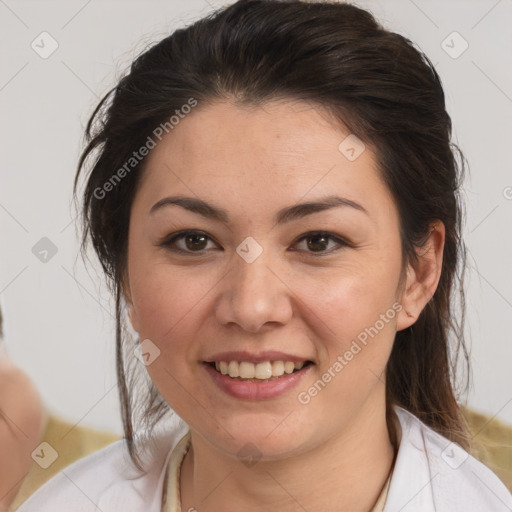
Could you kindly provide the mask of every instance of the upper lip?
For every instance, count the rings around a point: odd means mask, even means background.
[[[288,354],[278,351],[267,351],[256,353],[251,353],[247,351],[229,351],[216,354],[203,360],[207,363],[225,361],[225,362],[234,361],[243,361],[255,363],[270,361],[285,361],[300,362],[311,361],[313,362],[311,358]]]

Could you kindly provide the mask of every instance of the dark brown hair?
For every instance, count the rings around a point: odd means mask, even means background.
[[[463,336],[464,310],[463,273],[465,265],[464,246],[460,239],[461,213],[458,192],[464,159],[451,140],[451,124],[440,79],[429,59],[409,40],[380,26],[369,12],[352,5],[335,2],[241,0],[175,32],[145,51],[134,61],[128,74],[105,96],[90,119],[86,132],[88,143],[80,159],[74,190],[88,160],[92,160],[83,197],[84,244],[89,236],[116,296],[117,371],[125,434],[132,457],[136,462],[133,421],[134,407],[150,429],[169,407],[150,383],[144,400],[134,400],[133,357],[127,358],[122,349],[128,342],[124,330],[122,281],[125,276],[130,209],[145,160],[136,165],[106,193],[98,193],[162,123],[193,98],[201,105],[221,98],[253,106],[278,98],[294,98],[325,107],[336,119],[375,150],[382,176],[393,196],[399,212],[404,263],[414,260],[429,234],[433,221],[441,220],[447,228],[442,273],[437,290],[413,326],[397,333],[386,371],[388,426],[393,441],[392,404],[403,406],[445,437],[467,447],[467,432],[456,400],[455,365],[460,349],[468,362]]]

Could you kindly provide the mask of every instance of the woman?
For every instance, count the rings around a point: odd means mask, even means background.
[[[90,162],[84,193],[85,236],[90,238],[114,290],[117,303],[117,364],[126,440],[73,465],[24,504],[19,510],[186,511],[341,511],[502,511],[512,508],[511,495],[492,472],[468,454],[469,439],[452,384],[452,350],[464,349],[461,316],[451,305],[464,265],[458,197],[460,171],[440,81],[430,62],[408,40],[379,26],[370,14],[349,4],[250,0],[238,2],[166,38],[140,56],[114,90],[101,101],[88,126],[89,143],[81,159],[79,177]],[[131,345],[125,312],[139,338]],[[158,430],[170,406],[176,414]],[[149,379],[136,376],[145,367]]]

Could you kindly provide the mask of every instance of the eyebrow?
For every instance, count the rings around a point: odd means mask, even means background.
[[[301,203],[279,210],[274,217],[274,223],[281,225],[296,220],[315,213],[338,207],[349,207],[362,212],[368,215],[367,210],[360,204],[351,200],[337,196],[328,196],[314,201]],[[166,206],[176,205],[207,218],[221,222],[225,224],[229,224],[229,215],[226,210],[200,199],[191,197],[181,196],[170,196],[160,200],[152,206],[149,213],[152,214]]]

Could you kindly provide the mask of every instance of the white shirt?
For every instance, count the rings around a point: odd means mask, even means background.
[[[385,506],[383,512],[512,512],[512,496],[504,485],[493,472],[462,449],[428,427],[417,418],[400,407],[395,407],[402,431],[401,440]],[[58,474],[37,491],[19,508],[19,512],[161,512],[161,502],[167,464],[172,451],[188,430],[188,426],[179,419],[172,429],[146,443],[143,462],[146,473],[136,469],[129,457],[123,441],[118,441],[103,449],[74,463]]]

